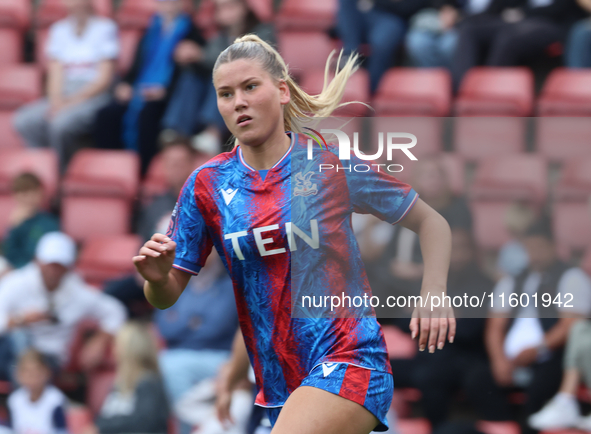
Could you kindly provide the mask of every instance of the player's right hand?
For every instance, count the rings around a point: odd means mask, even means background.
[[[165,235],[156,233],[140,249],[138,256],[133,257],[134,264],[137,270],[146,281],[157,284],[165,284],[167,280],[175,258],[176,243]]]

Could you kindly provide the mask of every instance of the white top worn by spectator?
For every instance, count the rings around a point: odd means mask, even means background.
[[[61,20],[53,24],[50,29],[46,49],[46,54],[50,59],[58,61],[64,65],[64,81],[70,81],[88,83],[97,79],[99,72],[99,63],[104,60],[117,58],[119,54],[119,44],[116,24],[111,20],[107,18],[92,16],[87,23],[83,34],[77,36],[76,29],[76,23],[74,19],[69,17]]]
[[[512,359],[525,349],[543,344],[544,334],[534,303],[533,293],[535,294],[540,284],[541,276],[539,272],[530,272],[524,283],[523,293],[529,295],[529,306],[516,308],[516,318],[506,336],[504,345],[506,357]],[[559,281],[557,291],[558,299],[563,303],[555,305],[558,313],[567,316],[576,315],[586,317],[591,311],[591,279],[579,268],[573,267],[565,272]],[[515,282],[514,278],[507,276],[500,280],[494,288],[494,303],[491,312],[495,314],[508,314],[513,310],[509,303],[509,297],[514,291]],[[540,294],[538,294],[538,306],[542,305],[543,301]],[[501,294],[504,294],[504,308],[501,304]],[[572,299],[567,295],[572,293]]]
[[[21,434],[63,434],[67,433],[64,414],[66,402],[66,399],[62,392],[52,385],[46,387],[39,399],[34,402],[31,401],[29,391],[23,388],[18,389],[9,396],[8,401],[8,406],[11,417],[11,426],[14,433]]]

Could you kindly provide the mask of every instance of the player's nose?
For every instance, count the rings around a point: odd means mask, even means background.
[[[239,91],[237,91],[235,95],[234,101],[234,105],[236,110],[244,108],[248,106],[248,103],[243,92]]]

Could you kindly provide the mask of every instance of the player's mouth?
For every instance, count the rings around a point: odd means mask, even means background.
[[[246,115],[242,115],[237,118],[237,125],[241,127],[247,126],[248,125],[252,122],[252,118],[250,116]]]

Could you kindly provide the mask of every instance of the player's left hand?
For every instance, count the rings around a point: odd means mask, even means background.
[[[413,339],[418,338],[419,350],[423,351],[427,348],[431,354],[437,349],[443,349],[447,337],[449,342],[453,343],[456,332],[456,321],[452,307],[439,307],[431,309],[429,306],[415,308],[413,312],[410,324],[411,335]]]

